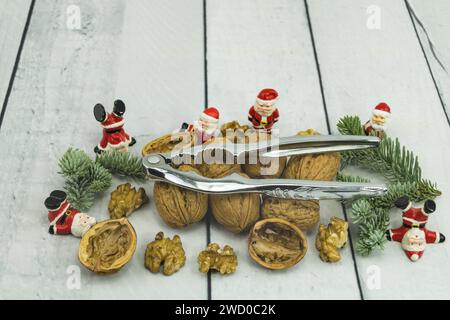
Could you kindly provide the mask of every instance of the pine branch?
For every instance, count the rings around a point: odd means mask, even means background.
[[[418,158],[410,151],[400,145],[398,139],[393,140],[388,137],[381,139],[379,148],[342,152],[344,165],[353,164],[381,174],[391,183],[386,194],[381,197],[360,199],[352,204],[351,214],[354,222],[359,224],[360,232],[356,248],[359,254],[366,256],[376,249],[382,249],[386,240],[385,234],[389,227],[389,212],[393,205],[395,200],[402,196],[407,196],[414,202],[421,202],[427,199],[433,199],[441,194],[434,183],[422,178]],[[365,135],[359,117],[346,116],[340,120],[337,126],[341,134],[348,135]],[[363,178],[344,174],[340,172],[337,176],[337,181],[350,182],[370,182]]]
[[[60,170],[58,173],[62,175],[66,178],[81,175],[85,175],[90,167],[94,163],[85,152],[81,150],[77,149],[69,148],[64,154],[62,158],[60,159],[58,163]]]
[[[77,176],[73,177],[69,177],[66,181],[64,189],[67,191],[68,199],[69,203],[75,208],[82,211],[88,210],[93,204],[94,200],[95,193],[90,189],[91,183],[89,180],[81,176]]]
[[[144,167],[141,158],[135,156],[128,153],[118,151],[114,150],[109,150],[97,156],[96,163],[107,169],[110,173],[115,174],[122,176],[126,176],[135,178],[140,179],[144,179],[146,175]]]

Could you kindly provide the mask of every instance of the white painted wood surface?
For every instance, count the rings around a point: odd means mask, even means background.
[[[81,289],[67,287],[70,268],[80,266],[77,260],[78,240],[70,236],[57,237],[47,234],[47,219],[43,201],[49,192],[64,183],[57,173],[57,160],[70,145],[90,152],[102,133],[92,114],[92,106],[99,101],[110,108],[115,98],[122,98],[128,105],[126,129],[139,140],[133,152],[139,153],[144,143],[196,118],[204,106],[205,88],[202,0],[188,1],[133,0],[63,1],[39,0],[36,4],[13,89],[0,132],[0,213],[3,217],[0,229],[0,298],[167,299],[207,299],[207,277],[197,271],[196,255],[206,246],[206,226],[204,222],[180,231],[167,228],[159,217],[152,202],[129,218],[138,233],[138,246],[133,260],[117,274],[100,277],[80,267]],[[329,119],[333,133],[338,119],[345,114],[357,114],[366,119],[374,105],[382,99],[391,104],[394,115],[389,131],[419,156],[425,177],[437,182],[444,195],[436,201],[438,206],[429,226],[450,235],[449,201],[450,179],[447,164],[450,154],[449,128],[404,1],[398,0],[308,0]],[[275,87],[280,91],[281,135],[290,135],[309,127],[327,133],[326,120],[304,2],[291,0],[229,1],[207,0],[208,103],[220,107],[223,122],[235,119],[246,123],[246,113],[261,87]],[[336,264],[322,264],[314,247],[315,232],[308,232],[309,248],[307,256],[294,268],[281,272],[270,272],[258,266],[248,256],[246,235],[236,236],[222,229],[212,218],[211,240],[235,247],[239,260],[238,272],[230,276],[211,275],[211,298],[249,299],[253,298],[318,299],[331,298],[360,299],[350,247],[344,248],[342,261]],[[408,261],[397,243],[388,243],[385,250],[367,258],[355,256],[365,299],[450,298],[449,249],[448,243],[429,246],[422,260],[414,264]],[[152,274],[143,267],[144,247],[160,229],[168,235],[180,234],[188,257],[186,266],[171,278]],[[4,95],[27,14],[16,7],[30,1],[0,0],[0,95]],[[413,4],[435,43],[440,59],[448,66],[448,3],[440,0],[429,6],[426,1],[413,0]],[[69,30],[66,26],[66,8],[74,3],[81,8],[82,30]],[[368,30],[366,9],[377,4],[381,10],[381,30]],[[372,290],[364,284],[369,266],[377,266],[381,273],[381,288]],[[106,219],[109,196],[107,191],[89,212],[100,220]],[[340,204],[322,203],[322,224],[333,215],[343,216]],[[449,75],[440,73],[429,57],[445,100]],[[392,226],[400,224],[400,212],[393,211]],[[4,7],[14,8],[11,14],[4,15]],[[152,185],[144,184],[148,193],[152,194]],[[4,23],[4,16],[15,24]]]
[[[31,0],[21,0],[17,1],[5,0],[0,0],[0,101],[3,103],[7,90],[20,44],[23,31],[27,18]]]

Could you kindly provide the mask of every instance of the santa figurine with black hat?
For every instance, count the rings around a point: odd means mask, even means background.
[[[198,145],[198,144],[202,144],[216,137],[220,134],[219,126],[219,122],[220,114],[217,108],[213,107],[208,107],[203,111],[198,120],[197,120],[192,124],[188,125],[186,129],[194,134],[194,143]]]
[[[384,136],[388,121],[391,115],[391,110],[388,104],[383,102],[377,105],[372,112],[372,116],[370,120],[365,123],[363,127],[365,134],[368,135],[372,133],[379,137],[383,137]]]
[[[51,193],[44,203],[48,211],[48,218],[50,222],[49,231],[50,234],[61,235],[71,234],[77,237],[82,237],[90,228],[92,226],[96,224],[96,219],[87,215],[72,207],[67,200],[67,195],[64,191],[56,190]]]
[[[276,103],[278,99],[278,92],[273,89],[268,88],[261,90],[257,97],[254,105],[250,109],[248,115],[248,119],[252,124],[253,128],[256,130],[264,130],[269,133],[270,133],[274,124],[278,121],[279,117],[279,112],[276,107]]]
[[[441,233],[429,230],[425,227],[428,221],[429,215],[435,211],[436,205],[433,200],[427,200],[424,204],[424,208],[413,208],[412,204],[407,196],[403,196],[395,201],[395,206],[403,210],[402,218],[403,222],[403,226],[399,228],[387,230],[386,236],[389,241],[395,241],[400,242],[403,249],[408,258],[412,261],[416,261],[420,259],[424,253],[425,245],[431,243],[441,243],[445,241],[445,236]]]
[[[103,135],[99,144],[95,147],[94,151],[99,154],[100,153],[107,150],[114,149],[127,152],[129,147],[135,144],[136,140],[128,135],[123,128],[125,122],[123,116],[126,109],[124,102],[121,100],[116,100],[114,103],[113,112],[108,114],[102,104],[95,105],[94,110],[94,115],[97,121],[100,122],[103,129]]]

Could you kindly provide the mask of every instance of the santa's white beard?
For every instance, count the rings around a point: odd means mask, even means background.
[[[263,110],[258,106],[260,105],[255,104],[254,107],[255,111],[260,115],[264,117],[268,117],[268,116],[272,115],[273,111],[274,113],[275,108],[272,107],[271,109],[266,111],[267,110]]]
[[[209,135],[213,135],[216,133],[218,126],[217,124],[210,123],[208,124],[208,128],[203,128],[199,121],[195,121],[193,126],[195,130],[204,134]]]
[[[387,126],[386,125],[386,123],[381,125],[380,124],[376,124],[371,120],[370,122],[373,129],[382,131],[386,131],[385,130]]]
[[[90,217],[83,213],[78,213],[80,214],[75,215],[71,227],[71,232],[74,236],[81,237],[94,225],[96,224],[96,219],[92,217]]]

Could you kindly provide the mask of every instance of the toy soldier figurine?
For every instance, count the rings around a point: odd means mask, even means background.
[[[49,232],[50,234],[61,235],[71,234],[77,237],[82,237],[96,222],[95,218],[89,216],[84,213],[79,212],[77,209],[71,207],[71,206],[67,200],[67,196],[64,191],[56,190],[55,189],[45,201],[45,205],[48,210],[48,218],[50,222]]]
[[[219,125],[219,120],[220,114],[217,108],[213,107],[209,107],[203,111],[199,119],[192,124],[188,125],[183,123],[182,129],[186,129],[187,132],[194,132],[194,144],[202,144],[211,139],[216,137],[220,134]]]
[[[248,116],[248,120],[252,123],[253,128],[256,130],[264,130],[270,133],[273,126],[279,119],[279,114],[278,110],[275,105],[275,104],[278,99],[278,92],[273,89],[263,89],[258,95],[255,104],[250,108]]]
[[[390,107],[386,103],[382,102],[375,107],[372,113],[372,118],[364,124],[363,128],[366,135],[368,135],[373,132],[379,137],[383,137],[387,127],[387,123],[391,115]]]
[[[413,208],[411,203],[408,198],[405,196],[396,200],[395,206],[403,210],[402,221],[403,219],[403,226],[399,228],[388,230],[386,235],[388,240],[400,242],[403,249],[406,254],[411,261],[416,261],[422,257],[426,243],[441,243],[445,241],[445,236],[441,233],[429,230],[425,228],[429,215],[435,211],[436,205],[433,200],[427,200],[425,203],[423,208]]]
[[[122,151],[128,151],[128,147],[133,145],[137,142],[134,138],[130,138],[123,128],[125,122],[123,116],[126,108],[124,102],[120,100],[116,100],[114,103],[113,112],[107,114],[102,104],[97,104],[94,108],[94,115],[97,121],[100,122],[103,129],[103,136],[99,144],[95,148],[94,150],[97,154],[110,149],[114,149]]]

